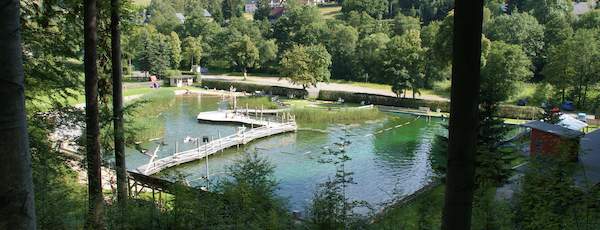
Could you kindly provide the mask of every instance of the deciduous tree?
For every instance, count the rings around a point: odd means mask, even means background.
[[[181,25],[181,21],[176,16],[177,11],[173,7],[169,0],[152,0],[148,7],[149,23],[155,26],[159,32],[164,34],[168,34],[176,29]]]
[[[334,24],[331,28],[326,41],[327,50],[332,55],[332,69],[331,73],[333,78],[351,80],[356,76],[356,58],[355,52],[358,40],[358,31],[352,27],[340,24]]]
[[[241,70],[242,70],[244,77],[245,81],[247,77],[247,69],[252,68],[259,67],[260,55],[259,51],[252,39],[246,35],[242,35],[233,39],[228,47],[228,57],[231,64]]]
[[[269,39],[271,40],[260,40],[259,44],[258,45],[260,61],[260,67],[264,69],[272,68],[276,63],[273,63],[276,61],[278,52],[278,47],[275,40],[273,39]]]
[[[187,61],[191,69],[196,63],[200,63],[200,59],[203,51],[199,38],[192,37],[188,37],[184,39],[182,47],[183,49],[183,59]]]
[[[351,12],[351,11],[364,12],[375,18],[381,19],[388,11],[388,0],[345,0],[342,4],[342,11],[345,15]]]
[[[223,0],[222,4],[222,8],[223,16],[225,20],[230,19],[237,17],[241,17],[242,15],[242,1],[240,0]]]
[[[182,58],[181,55],[181,42],[177,33],[171,31],[170,36],[168,42],[169,43],[170,59],[170,64],[171,68],[176,69],[178,69]]]
[[[419,18],[408,16],[406,16],[402,14],[398,14],[394,19],[393,24],[394,35],[402,35],[406,33],[411,30],[416,30],[420,31],[421,30],[421,26]]]
[[[311,86],[316,86],[317,82],[329,81],[330,75],[329,67],[331,66],[331,55],[327,52],[326,48],[320,45],[314,46],[307,46],[297,45],[285,52],[280,62],[280,68],[281,76],[288,78],[294,84],[300,85],[304,88]]]
[[[381,33],[376,33],[369,36],[359,41],[356,53],[358,61],[358,66],[360,73],[364,78],[365,82],[373,81],[373,80],[382,82],[383,68],[383,56],[386,46],[390,40],[387,34]]]
[[[513,44],[521,45],[524,51],[538,68],[541,63],[543,55],[544,41],[544,26],[538,23],[537,19],[527,13],[515,13],[511,15],[504,15],[494,18],[486,27],[486,36],[494,41],[499,40]]]
[[[412,90],[412,97],[415,98],[415,94],[419,92],[424,74],[424,51],[421,46],[420,32],[417,30],[410,30],[404,35],[394,37],[387,45],[384,56],[384,66],[387,79],[386,80],[387,82],[392,84],[392,89],[399,97],[402,93],[406,97],[406,90],[408,89]]]

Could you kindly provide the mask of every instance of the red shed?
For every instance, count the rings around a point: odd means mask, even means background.
[[[547,123],[540,121],[533,121],[522,125],[531,129],[530,156],[542,155],[546,156],[551,155],[557,155],[564,152],[572,154],[573,160],[577,159],[577,155],[579,151],[579,138],[584,135],[584,133],[557,125]]]

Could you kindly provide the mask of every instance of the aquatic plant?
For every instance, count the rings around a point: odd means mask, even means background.
[[[174,95],[172,91],[167,89],[160,89],[153,93],[143,97],[141,100],[135,103],[142,103],[137,107],[133,113],[125,117],[126,121],[129,121],[127,125],[127,130],[135,130],[137,134],[135,138],[139,141],[143,141],[149,139],[163,136],[164,132],[164,125],[162,125],[165,121],[161,114],[169,109],[174,104]]]
[[[247,105],[248,109],[277,109],[278,107],[279,106],[268,97],[238,97],[237,99],[237,103],[238,109],[245,109]],[[230,107],[232,108],[233,106],[230,102]]]
[[[355,123],[362,122],[370,120],[374,120],[384,118],[385,114],[376,109],[343,108],[334,110],[321,109],[309,108],[294,108],[291,112],[295,115],[297,123]]]

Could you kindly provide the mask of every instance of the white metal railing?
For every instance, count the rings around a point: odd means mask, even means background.
[[[269,136],[287,132],[295,131],[297,127],[295,122],[289,122],[285,123],[271,123],[267,126],[263,126],[249,130],[249,131],[238,133],[209,142],[197,148],[192,149],[176,153],[170,156],[149,162],[150,163],[138,167],[138,171],[145,175],[151,175],[159,172],[165,169],[178,165],[196,160],[198,160],[222,150],[238,145],[243,145],[253,140]]]

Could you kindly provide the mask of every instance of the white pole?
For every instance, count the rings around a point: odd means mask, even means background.
[[[223,152],[222,143],[222,139],[221,134],[219,129],[218,131],[219,143],[219,147],[221,151],[222,152]]]
[[[208,189],[208,182],[210,178],[209,175],[209,156],[207,152],[206,151],[206,147],[209,142],[210,144],[210,139],[208,143],[204,145],[205,147],[205,154],[206,170],[207,186]],[[212,140],[212,137],[211,138]]]

